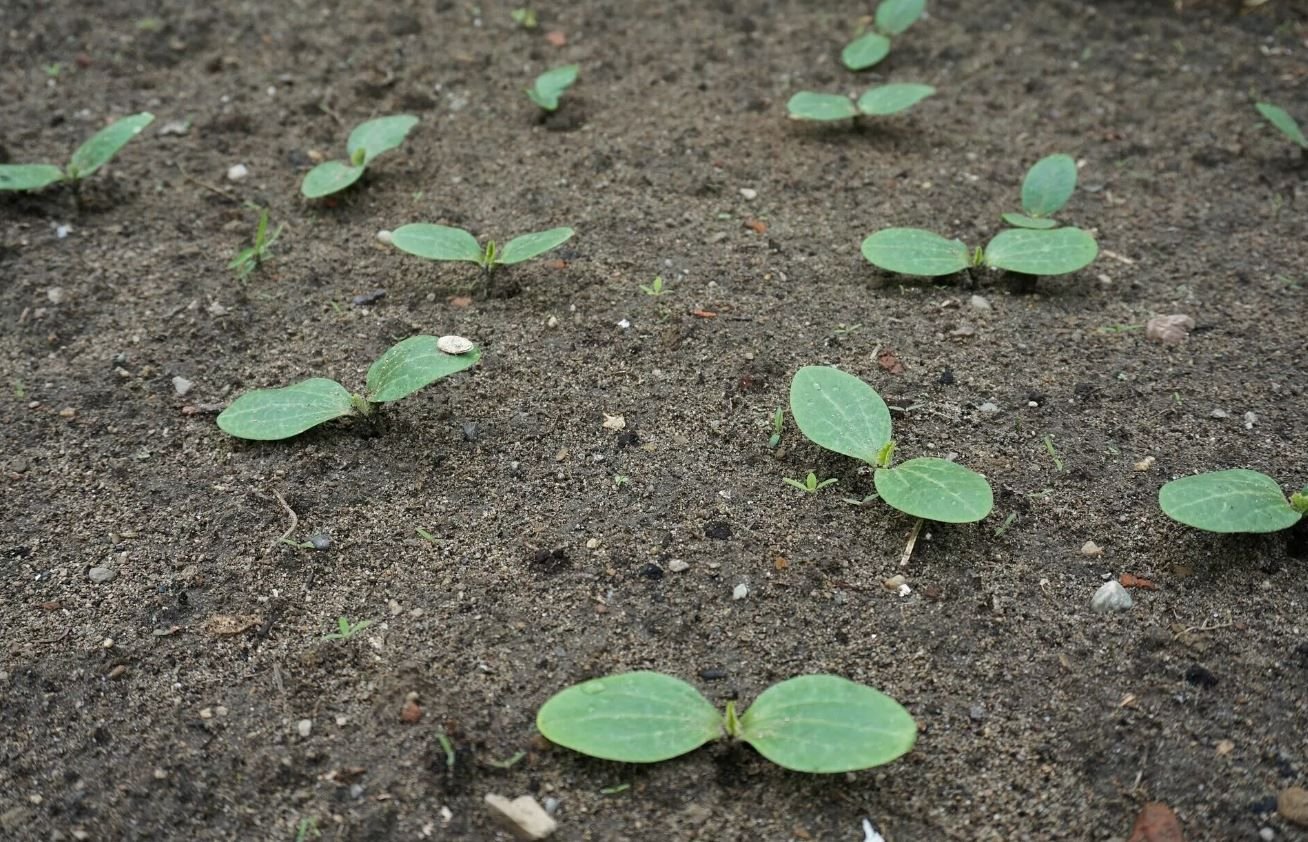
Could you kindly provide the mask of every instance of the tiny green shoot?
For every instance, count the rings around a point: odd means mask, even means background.
[[[1272,125],[1291,141],[1299,146],[1305,155],[1308,155],[1308,140],[1299,124],[1290,114],[1280,107],[1268,102],[1255,103],[1255,107],[1265,120]]]
[[[243,439],[267,441],[289,438],[335,418],[356,415],[369,419],[373,418],[379,405],[403,398],[438,380],[471,367],[480,360],[480,352],[475,346],[454,354],[441,349],[441,340],[431,336],[414,336],[403,340],[390,348],[369,367],[364,395],[352,394],[336,381],[324,378],[311,378],[287,387],[255,390],[240,396],[217,417],[218,427],[230,435]]]
[[[1159,491],[1159,504],[1164,513],[1177,522],[1206,531],[1222,533],[1264,533],[1282,530],[1295,525],[1308,511],[1308,486],[1291,495],[1288,500],[1275,480],[1259,472],[1246,469],[1231,469],[1188,476],[1168,482]]]
[[[281,223],[272,234],[268,234],[269,222],[269,212],[265,209],[261,209],[252,245],[238,252],[228,265],[228,268],[235,271],[238,278],[243,280],[268,259],[271,247],[279,237],[285,225]]]
[[[631,783],[622,783],[615,785],[601,788],[599,792],[604,795],[613,795],[620,794],[629,790],[631,787]]]
[[[783,681],[766,689],[743,714],[738,716],[734,701],[728,702],[725,715],[690,684],[671,676],[651,671],[637,671],[585,681],[556,693],[539,710],[536,723],[542,735],[554,743],[586,755],[619,762],[650,763],[674,758],[724,736],[746,742],[771,761],[790,770],[811,773],[838,773],[886,764],[908,752],[915,742],[917,727],[911,715],[894,699],[874,689],[834,675],[805,675]]]
[[[785,483],[806,493],[815,494],[822,489],[838,482],[838,478],[830,478],[819,481],[817,475],[813,472],[809,472],[803,481],[787,477],[782,478]]]
[[[510,17],[515,23],[523,28],[528,30],[535,29],[538,25],[538,17],[536,11],[528,7],[514,8],[510,12]]]
[[[856,102],[842,95],[802,91],[793,95],[787,103],[789,118],[796,120],[819,121],[834,121],[866,116],[888,116],[905,111],[936,92],[935,88],[929,85],[910,83],[896,83],[871,88],[864,92]]]
[[[998,538],[1005,534],[1017,519],[1019,515],[1015,512],[1011,512],[1004,520],[1002,524],[994,530],[994,537]]]
[[[448,736],[442,731],[438,731],[436,737],[444,755],[446,767],[447,771],[453,771],[457,761],[457,754],[452,742]]]
[[[921,17],[925,10],[925,0],[882,0],[876,10],[872,28],[846,45],[841,52],[842,63],[851,71],[860,71],[874,66],[887,56],[891,48],[891,37],[900,35]]]
[[[649,296],[655,297],[663,295],[666,292],[663,279],[661,275],[656,275],[649,285],[640,284],[640,288],[643,293]]]
[[[420,527],[416,527],[415,531],[418,536],[425,541],[432,544],[438,544],[439,540],[430,532]]]
[[[872,387],[855,376],[830,366],[806,366],[798,370],[791,382],[790,397],[791,416],[802,433],[817,446],[864,461],[875,468],[873,479],[877,495],[888,505],[914,517],[949,523],[969,523],[986,518],[993,506],[993,491],[984,476],[956,463],[935,457],[918,457],[891,467],[895,447],[889,408]]]
[[[360,179],[368,165],[382,154],[400,146],[413,126],[419,122],[418,118],[410,115],[394,115],[369,120],[358,125],[350,134],[347,140],[348,161],[332,160],[321,163],[311,169],[304,177],[301,187],[302,195],[310,199],[316,199],[336,193],[352,185]]]
[[[526,751],[519,750],[508,758],[503,760],[490,760],[486,761],[490,766],[500,769],[509,769],[524,759],[527,755]]]
[[[321,838],[321,832],[318,828],[316,818],[310,817],[303,817],[299,822],[296,829],[295,842],[306,842],[311,838]]]
[[[571,64],[549,70],[539,75],[526,91],[528,98],[546,112],[552,112],[558,109],[560,99],[576,80],[579,72],[579,65]]]
[[[1061,473],[1065,471],[1065,467],[1063,461],[1057,452],[1053,443],[1053,439],[1052,434],[1046,434],[1043,439],[1043,444],[1046,451],[1054,463],[1057,472]]]
[[[491,240],[483,249],[472,234],[462,229],[427,223],[415,223],[402,226],[392,232],[392,244],[402,251],[433,261],[463,261],[475,263],[488,273],[496,266],[517,264],[546,253],[570,239],[576,233],[571,227],[562,227],[523,235],[510,240],[501,250]]]
[[[111,160],[120,149],[154,120],[154,116],[146,111],[116,121],[93,135],[75,151],[66,167],[49,164],[0,164],[0,190],[26,191],[37,190],[58,182],[69,181],[75,185]]]
[[[768,441],[768,447],[775,450],[781,443],[784,421],[784,412],[781,407],[777,407],[772,417],[772,433]]]
[[[348,640],[369,627],[373,624],[373,620],[363,620],[356,622],[352,622],[345,616],[339,616],[337,623],[337,631],[329,633],[323,636],[322,641],[333,641],[337,640],[344,641]]]
[[[1024,180],[1021,191],[1022,213],[1004,213],[1001,218],[1009,224],[1017,227],[1035,229],[1047,229],[1057,227],[1058,223],[1051,216],[1066,205],[1075,189],[1077,178],[1077,168],[1074,159],[1064,153],[1044,157],[1031,167]]]

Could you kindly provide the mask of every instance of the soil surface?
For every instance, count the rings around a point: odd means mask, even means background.
[[[0,15],[0,157],[59,162],[106,120],[147,109],[159,119],[82,189],[0,196],[0,619],[0,838],[312,840],[503,839],[482,796],[532,794],[555,811],[561,840],[862,840],[865,817],[889,840],[1124,840],[1144,802],[1168,803],[1191,840],[1308,839],[1274,804],[1279,790],[1308,781],[1308,532],[1224,538],[1175,525],[1157,510],[1159,485],[1193,471],[1244,466],[1270,473],[1288,490],[1308,485],[1308,246],[1304,224],[1308,167],[1251,107],[1266,98],[1307,119],[1308,6],[1275,0],[1241,14],[1226,3],[938,1],[873,73],[851,75],[837,61],[867,7],[832,0],[542,3],[535,31],[514,25],[507,2],[292,3],[5,0]],[[586,678],[643,667],[684,677],[721,705],[798,674],[831,671],[899,698],[921,725],[916,749],[889,766],[834,778],[787,773],[741,745],[717,744],[654,767],[606,763],[547,746],[534,731],[534,712],[555,691]],[[868,379],[894,406],[900,455],[953,454],[994,483],[996,510],[980,525],[926,527],[905,566],[899,564],[913,522],[872,501],[868,471],[804,441],[788,421],[777,450],[767,442],[794,370],[829,363]],[[1031,284],[990,272],[926,282],[888,276],[862,261],[859,240],[883,226],[924,226],[978,245],[997,231],[1031,162],[1055,151],[1083,161],[1080,186],[1061,218],[1095,231],[1104,251],[1087,271]],[[213,414],[242,391],[325,375],[357,390],[372,359],[413,333],[467,335],[485,349],[483,364],[389,407],[381,429],[335,422],[286,443],[245,443],[218,431]],[[579,235],[551,256],[482,278],[472,266],[430,264],[381,245],[375,233],[417,220],[465,226],[484,239],[571,224]],[[400,111],[422,118],[404,147],[378,160],[361,185],[326,205],[302,202],[298,183],[316,155],[341,156],[350,126]],[[940,92],[906,115],[853,127],[790,123],[784,103],[798,89],[855,92],[883,80],[931,82]],[[255,204],[286,226],[268,261],[242,284],[225,265],[255,229]],[[521,90],[538,72],[569,61],[583,68],[559,112],[543,122]],[[1090,595],[1124,572],[1153,581],[1123,614],[1092,614]],[[1169,347],[1144,338],[1146,319],[1174,312],[1196,319],[1188,341]],[[781,483],[812,471],[840,483],[810,497]],[[348,641],[323,641],[341,616],[373,623]],[[278,542],[291,525],[294,542],[328,536],[325,552]],[[882,587],[896,573],[912,588],[906,597]],[[641,293],[660,274],[666,294]]]

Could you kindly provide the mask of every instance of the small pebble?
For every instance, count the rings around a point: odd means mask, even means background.
[[[356,306],[366,306],[371,305],[381,300],[385,297],[386,293],[385,289],[377,289],[369,292],[360,294],[355,296],[351,299],[352,304]]]
[[[392,244],[393,240],[392,231],[383,229],[378,231],[376,235],[377,240],[382,243],[388,245]]]
[[[1258,418],[1257,414],[1251,411],[1244,413],[1243,419],[1245,428],[1251,430],[1256,425]]]
[[[1084,555],[1090,557],[1098,557],[1103,555],[1103,548],[1093,541],[1086,541],[1081,548],[1080,552]]]
[[[742,197],[747,200],[752,200],[756,199],[758,194],[756,190],[751,188],[741,188],[739,192]]]
[[[1157,460],[1152,456],[1147,456],[1143,459],[1134,463],[1133,467],[1136,472],[1144,472],[1150,470]]]
[[[904,585],[906,580],[904,576],[899,574],[883,580],[883,586],[886,590],[893,591],[898,591],[901,586]]]
[[[193,381],[187,379],[179,376],[172,377],[172,384],[175,391],[178,396],[185,396],[193,389],[194,385]]]
[[[332,545],[332,540],[329,535],[322,533],[315,533],[308,538],[308,542],[314,550],[325,551],[329,549]]]
[[[1182,343],[1197,324],[1191,317],[1181,314],[1156,316],[1147,321],[1145,335],[1147,339],[1164,344],[1172,345]]]
[[[986,401],[978,407],[978,411],[983,414],[990,415],[997,414],[1001,408],[992,402]]]
[[[1209,417],[1217,419],[1224,419],[1229,417],[1229,413],[1223,409],[1219,408],[1215,408],[1209,413]]]
[[[732,595],[733,600],[743,600],[749,595],[749,589],[747,585],[742,583],[735,586]]]
[[[440,337],[437,341],[437,347],[441,352],[452,355],[461,355],[470,351],[475,347],[471,340],[457,335],[447,335]]]
[[[1114,611],[1123,611],[1131,608],[1133,604],[1132,598],[1123,586],[1117,580],[1111,580],[1100,587],[1093,596],[1091,603],[1091,609],[1097,613],[1104,613]]]
[[[688,569],[690,565],[683,560],[673,560],[668,563],[668,569],[673,572],[676,573],[682,572]]]
[[[297,731],[302,738],[306,738],[310,736],[312,729],[312,720],[308,719],[302,719],[297,722]]]
[[[91,567],[87,574],[88,579],[93,583],[98,584],[104,584],[109,582],[116,578],[116,571],[110,568],[103,566]]]
[[[1281,791],[1277,797],[1277,811],[1285,820],[1302,827],[1308,827],[1308,789],[1298,786],[1291,786]]]
[[[972,308],[985,311],[992,309],[988,300],[984,297],[980,295],[972,295],[968,302]]]
[[[50,303],[57,305],[62,304],[66,299],[66,294],[63,288],[55,286],[47,289],[47,297]]]
[[[248,168],[242,164],[237,164],[230,167],[226,174],[227,180],[235,182],[245,179],[250,174]]]
[[[969,717],[974,721],[981,721],[985,719],[986,713],[984,705],[978,704],[971,706],[969,710]]]
[[[1275,831],[1269,827],[1264,827],[1259,830],[1259,838],[1264,842],[1272,842],[1275,838]]]

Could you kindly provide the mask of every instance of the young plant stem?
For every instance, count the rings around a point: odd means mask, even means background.
[[[290,519],[290,523],[286,531],[264,551],[266,556],[284,542],[295,543],[290,541],[290,538],[298,526],[298,516],[288,504],[282,495],[277,490],[273,490],[273,494],[282,507],[286,512]]]
[[[909,562],[919,536],[924,524],[924,520],[919,517],[916,521],[910,533],[905,547],[901,555],[900,562],[901,567],[906,566]]]

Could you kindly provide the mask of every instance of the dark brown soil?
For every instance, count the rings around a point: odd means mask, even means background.
[[[1243,15],[1220,3],[938,1],[875,73],[855,78],[835,61],[864,4],[755,0],[544,3],[535,33],[513,26],[508,2],[288,3],[4,0],[0,5],[0,152],[15,161],[60,160],[105,120],[148,108],[160,119],[83,191],[0,197],[0,574],[0,704],[0,838],[291,840],[309,819],[327,839],[502,839],[481,802],[487,791],[551,799],[564,840],[860,840],[865,816],[890,840],[1123,840],[1145,800],[1169,803],[1192,840],[1308,839],[1274,809],[1278,790],[1308,781],[1308,533],[1223,538],[1176,526],[1156,508],[1165,480],[1200,469],[1253,466],[1294,489],[1308,483],[1305,164],[1252,110],[1265,97],[1307,118],[1308,8],[1276,0]],[[662,669],[743,706],[777,679],[828,671],[879,687],[904,702],[922,728],[916,750],[893,765],[835,779],[786,773],[743,747],[719,744],[656,767],[623,766],[546,748],[534,734],[534,710],[557,689],[588,677],[636,668]],[[928,527],[906,568],[898,564],[912,522],[880,506],[842,503],[870,492],[870,476],[786,429],[781,449],[769,450],[770,418],[800,365],[834,363],[867,379],[894,404],[901,454],[953,453],[995,484],[996,512],[976,527]],[[923,226],[979,244],[1015,206],[1025,167],[1056,150],[1085,161],[1066,219],[1096,230],[1105,251],[1089,270],[1034,286],[989,273],[928,284],[883,276],[860,258],[859,240],[881,226]],[[243,444],[216,429],[212,410],[246,389],[329,375],[356,389],[369,362],[393,341],[418,332],[470,336],[486,349],[483,365],[393,406],[381,435],[338,423],[281,444]],[[428,264],[378,244],[375,232],[415,220],[461,225],[486,238],[569,224],[580,234],[554,256],[505,271],[486,287],[471,267]],[[351,125],[397,111],[423,118],[407,143],[332,207],[305,205],[297,192],[312,149],[339,156]],[[931,82],[941,91],[907,116],[860,127],[812,128],[785,120],[784,101],[799,88],[852,92],[882,79]],[[287,226],[270,262],[241,284],[225,266],[255,228],[254,202]],[[521,89],[537,72],[569,60],[584,68],[559,115],[542,124]],[[1092,592],[1123,572],[1155,581],[1125,614],[1091,614]],[[1157,313],[1189,313],[1199,326],[1179,347],[1149,343],[1138,326]],[[840,484],[810,499],[780,482],[811,470]],[[291,523],[278,494],[299,517],[294,539],[330,535],[325,553],[276,542]],[[375,622],[351,641],[323,642],[341,615]],[[214,634],[222,616],[250,616],[239,635]],[[901,598],[881,583],[902,571],[914,592]],[[637,288],[659,273],[669,292],[653,299]],[[890,348],[905,370],[891,375],[875,358]],[[401,721],[407,698],[422,708],[417,724]],[[350,301],[379,288],[387,295],[368,307]]]

